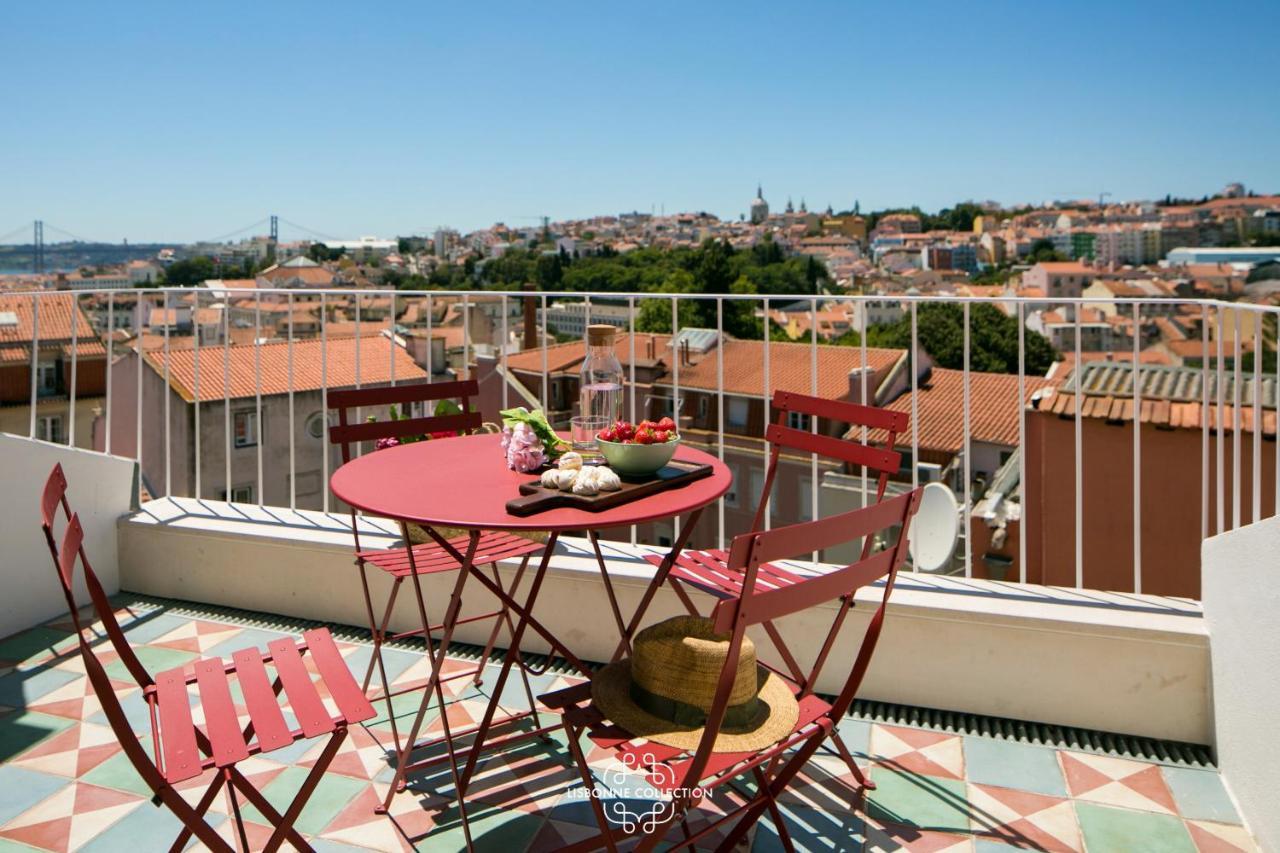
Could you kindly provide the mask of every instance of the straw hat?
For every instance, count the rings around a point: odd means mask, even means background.
[[[729,636],[715,634],[710,619],[686,616],[664,620],[637,633],[633,646],[633,656],[603,668],[592,679],[593,702],[611,719],[637,736],[679,749],[694,749],[699,745],[729,649]],[[798,716],[798,705],[788,684],[758,664],[752,640],[744,636],[724,722],[714,744],[713,752],[752,751],[773,744],[791,733]]]

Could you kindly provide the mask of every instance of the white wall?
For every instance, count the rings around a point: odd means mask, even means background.
[[[1210,742],[1208,640],[1197,604],[1187,601],[906,574],[894,592],[882,639],[861,693],[864,698],[1199,743]],[[151,502],[121,524],[122,587],[126,590],[351,625],[367,625],[351,548],[349,517],[176,499]],[[608,660],[618,635],[596,565],[585,540],[562,539],[535,610],[539,620],[584,660]],[[629,544],[606,542],[602,544],[623,614],[630,617],[653,570]],[[863,590],[818,684],[821,692],[838,692],[880,590]],[[812,660],[833,618],[833,607],[820,607],[779,622],[800,661]],[[427,578],[425,584],[431,617],[439,619],[455,576],[444,572]],[[665,588],[655,599],[645,624],[683,612],[674,594]],[[416,606],[410,592],[400,595],[392,626],[398,631],[417,626]],[[390,544],[388,523],[365,518],[364,548]],[[490,608],[492,603],[473,581],[464,592],[464,615]],[[459,627],[458,640],[483,645],[491,623],[479,622]],[[375,571],[375,600],[385,602],[390,583]],[[530,633],[522,645],[530,651],[546,651],[546,644]],[[768,639],[757,637],[757,647],[767,660]],[[515,566],[503,565],[502,576],[509,583]],[[381,523],[384,536],[372,535]]]
[[[0,598],[0,636],[7,636],[65,613],[66,607],[41,527],[40,500],[46,480],[55,463],[61,462],[68,481],[68,498],[74,511],[79,514],[85,531],[85,552],[109,595],[119,589],[117,561],[117,519],[130,511],[134,496],[135,464],[132,460],[0,433],[0,468],[3,472],[3,486],[0,490],[0,540],[4,549],[0,562],[0,579],[5,593]],[[77,586],[78,601],[87,602],[82,579]],[[58,537],[63,527],[56,527]]]
[[[1206,540],[1202,547],[1202,589],[1204,612],[1210,628],[1215,739],[1219,766],[1252,832],[1265,851],[1280,851],[1280,705],[1280,519],[1270,518]]]

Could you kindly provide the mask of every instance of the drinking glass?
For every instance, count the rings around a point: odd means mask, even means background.
[[[597,450],[596,437],[597,433],[609,425],[608,417],[594,415],[571,417],[571,443],[575,451],[593,453]]]

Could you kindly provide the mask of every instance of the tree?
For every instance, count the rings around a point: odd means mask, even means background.
[[[1018,322],[990,303],[971,303],[970,308],[970,369],[979,372],[1018,373]],[[917,341],[938,366],[954,369],[963,369],[964,310],[962,305],[952,302],[939,303],[921,303],[917,310]],[[1046,338],[1028,328],[1025,332],[1025,367],[1027,375],[1043,375],[1055,360],[1056,353]],[[911,344],[910,316],[904,316],[895,323],[883,326],[872,326],[867,331],[867,341],[870,346],[909,349]],[[858,345],[861,339],[856,331],[849,331],[835,342],[844,345]]]
[[[199,256],[175,262],[165,269],[163,275],[165,285],[183,287],[199,285],[206,280],[218,277],[217,267],[212,258],[205,256]]]
[[[1056,250],[1050,240],[1046,239],[1040,239],[1032,244],[1028,260],[1032,263],[1065,261],[1067,259]]]

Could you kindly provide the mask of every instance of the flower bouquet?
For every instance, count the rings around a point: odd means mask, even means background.
[[[522,473],[533,472],[560,456],[569,448],[569,443],[560,438],[552,428],[541,410],[530,411],[523,406],[500,411],[503,422],[501,445],[508,467]]]
[[[457,430],[447,430],[423,434],[381,438],[375,441],[375,450],[380,450],[405,444],[428,440],[455,437],[459,434]],[[462,414],[462,409],[455,401],[446,399],[438,401],[433,412],[434,417]],[[394,405],[389,406],[389,417],[390,421],[412,420],[413,416]],[[367,422],[372,423],[377,421],[377,416],[371,415],[366,418]]]

